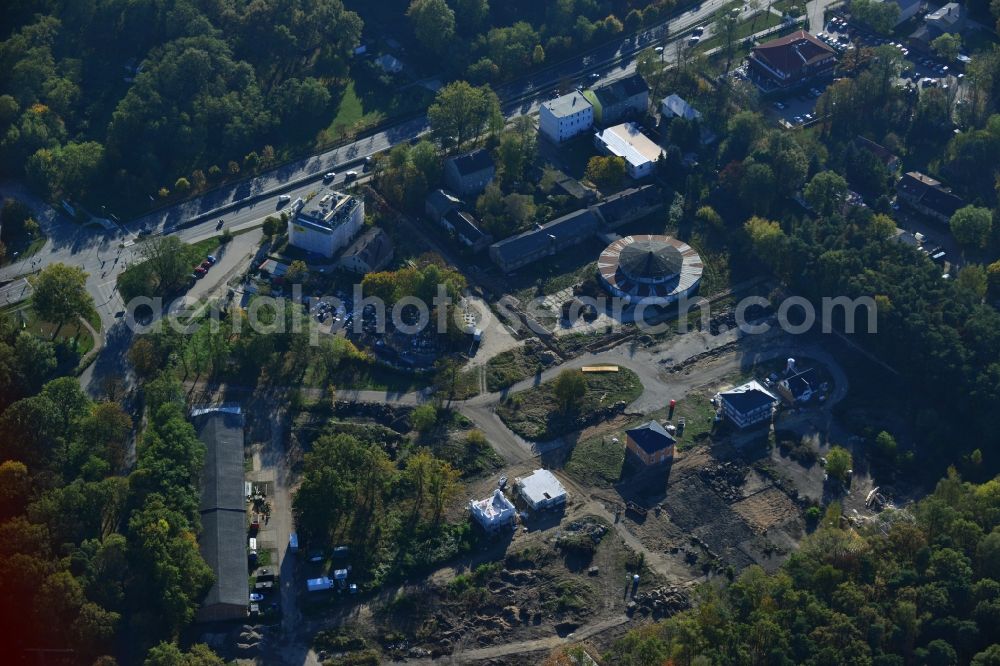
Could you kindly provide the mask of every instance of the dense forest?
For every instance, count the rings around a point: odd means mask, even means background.
[[[200,528],[197,506],[197,485],[205,450],[187,419],[178,380],[164,375],[146,385],[147,424],[138,437],[135,462],[129,459],[135,424],[116,400],[94,401],[82,392],[77,377],[52,377],[57,367],[52,343],[17,330],[9,318],[0,319],[0,358],[4,358],[4,379],[16,382],[16,390],[2,393],[10,401],[0,414],[0,608],[9,643],[7,654],[40,648],[71,650],[75,663],[115,663],[114,654],[133,664],[161,641],[172,643],[192,619],[197,603],[212,581],[212,573],[202,559],[195,538]]]
[[[723,589],[703,585],[696,608],[659,623],[632,631],[611,649],[607,662],[624,666],[656,665],[697,666],[721,665],[902,666],[910,664],[995,666],[1000,663],[1000,645],[996,629],[1000,624],[1000,477],[980,485],[963,482],[952,470],[932,494],[909,509],[882,514],[873,522],[857,527],[846,524],[837,505],[831,505],[820,527],[806,539],[777,574],[768,575],[758,567],[751,567]]]
[[[475,83],[498,82],[621,33],[657,21],[675,6],[673,1],[567,0],[552,3],[422,0],[368,3],[334,0],[138,0],[130,3],[117,0],[21,0],[6,4],[0,40],[0,168],[5,174],[23,178],[51,200],[67,198],[122,211],[172,196],[183,197],[226,179],[250,174],[313,148],[316,135],[336,117],[337,105],[352,79],[371,70],[370,57],[353,57],[366,23],[368,39],[401,43],[418,74],[468,78]],[[439,58],[446,46],[449,58]]]

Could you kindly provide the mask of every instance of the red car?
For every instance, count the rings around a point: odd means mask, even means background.
[[[206,260],[201,263],[200,267],[203,269],[208,270],[213,265],[211,261],[207,260]]]
[[[201,277],[205,275],[207,273],[206,269],[199,266],[199,267],[196,268],[194,272],[197,276]]]

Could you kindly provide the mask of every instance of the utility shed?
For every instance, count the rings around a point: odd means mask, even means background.
[[[243,418],[241,414],[224,411],[210,411],[194,417],[193,421],[199,438],[206,447],[205,463],[202,472],[200,509],[202,529],[199,539],[199,548],[204,559],[213,572],[215,581],[207,593],[196,615],[198,622],[220,621],[244,618],[247,613],[248,603],[246,533],[247,535],[243,461],[244,445]]]
[[[567,497],[566,491],[557,478],[549,470],[537,469],[529,476],[515,479],[515,486],[526,503],[534,510],[541,510],[565,504]]]
[[[470,513],[477,522],[488,532],[496,531],[505,526],[512,525],[516,514],[515,507],[498,487],[491,497],[477,501],[470,501]]]

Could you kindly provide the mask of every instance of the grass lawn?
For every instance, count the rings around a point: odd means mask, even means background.
[[[583,484],[598,486],[611,486],[619,481],[625,460],[625,454],[623,434],[618,433],[610,436],[597,437],[577,443],[565,465],[565,471]],[[618,437],[619,443],[612,442],[613,437]]]
[[[742,22],[737,26],[734,39],[738,42],[758,32],[777,26],[782,22],[782,18],[772,13],[764,11],[756,16]],[[703,52],[716,47],[723,47],[725,43],[724,38],[717,34],[699,43],[696,51]]]
[[[626,458],[625,451],[626,431],[654,418],[663,422],[667,417],[667,409],[664,408],[628,424],[617,430],[579,442],[573,448],[565,464],[565,471],[579,481],[591,485],[608,487],[622,480]],[[677,424],[680,418],[685,418],[685,430],[677,438],[677,451],[691,448],[709,438],[714,425],[715,409],[709,401],[711,397],[707,392],[694,392],[677,402],[672,423]],[[631,473],[627,469],[623,475]],[[618,443],[612,442],[617,437]]]
[[[327,146],[350,138],[388,119],[417,111],[427,106],[433,100],[433,93],[421,86],[401,86],[391,77],[383,73],[371,61],[352,68],[352,78],[343,90],[334,116],[328,126],[317,134],[314,147]]]
[[[426,378],[396,370],[377,364],[373,363],[368,365],[354,364],[349,367],[338,369],[331,380],[334,387],[352,390],[368,390],[402,392],[407,392],[425,388],[429,383]],[[312,365],[306,371],[302,384],[308,388],[317,388],[323,386],[323,379]]]
[[[485,366],[487,390],[491,392],[499,391],[517,382],[534,375],[539,367],[539,363],[533,354],[528,353],[524,347],[519,347],[505,351],[490,359]]]
[[[475,368],[473,369],[464,371],[458,374],[455,382],[454,391],[452,398],[458,400],[464,400],[480,394],[480,379],[482,368]]]
[[[13,317],[15,321],[23,323],[25,330],[46,340],[65,343],[81,357],[85,356],[94,346],[95,341],[87,329],[82,325],[76,322],[68,323],[60,328],[58,336],[53,340],[52,336],[58,326],[50,322],[39,319],[28,301],[5,311],[4,314],[8,314]],[[93,317],[89,316],[85,317],[90,321]],[[98,318],[98,324],[95,328],[100,327]],[[92,313],[96,316],[96,310]]]
[[[487,444],[480,446],[471,445],[467,439],[468,431],[451,432],[430,447],[434,455],[446,461],[459,470],[464,478],[470,478],[493,472],[501,468],[504,463],[503,459]]]
[[[699,295],[709,297],[730,287],[732,283],[730,256],[727,250],[717,251],[710,250],[697,236],[689,243],[699,252],[704,266],[702,278],[699,288]]]
[[[317,145],[329,145],[341,139],[346,133],[352,135],[360,131],[363,127],[372,125],[380,121],[383,116],[377,112],[366,114],[361,100],[355,90],[355,85],[352,80],[345,88],[335,115],[328,127],[321,131],[317,137]]]
[[[6,253],[0,261],[0,265],[5,265],[28,258],[36,254],[45,244],[48,238],[43,233],[39,232],[34,238],[20,240],[6,248]],[[16,251],[17,257],[13,256]]]
[[[132,265],[117,276],[118,287],[126,301],[137,296],[162,296],[166,294],[153,292],[157,291],[151,286],[156,282],[149,261],[143,261]],[[221,236],[215,236],[187,245],[184,249],[186,261],[191,267],[192,271],[204,260],[206,256],[215,252],[221,245]]]
[[[583,281],[594,276],[596,272],[596,259],[606,246],[595,239],[591,239],[544,259],[517,270],[517,276],[510,280],[509,291],[525,305],[540,295],[549,295]]]
[[[643,388],[638,376],[628,369],[622,368],[616,373],[593,373],[584,375],[587,386],[585,394],[576,408],[564,413],[559,411],[553,391],[554,381],[550,381],[529,390],[515,394],[497,407],[497,414],[512,431],[528,440],[545,441],[579,429],[600,419],[603,410],[611,408],[620,401],[631,402],[641,395]]]

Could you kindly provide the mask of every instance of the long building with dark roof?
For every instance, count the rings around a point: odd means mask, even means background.
[[[194,424],[199,438],[206,446],[205,462],[202,473],[200,509],[202,529],[199,539],[199,547],[203,557],[215,576],[215,581],[203,600],[196,616],[197,621],[204,622],[240,619],[246,616],[248,607],[248,583],[246,500],[244,493],[244,438],[242,414],[219,411],[212,411],[194,417]]]
[[[613,229],[663,208],[664,200],[661,190],[651,183],[637,188],[632,188],[613,194],[600,202],[560,217],[536,228],[497,242],[490,246],[490,259],[506,273],[584,241],[604,228]]]
[[[506,273],[584,241],[595,233],[600,227],[601,221],[598,215],[590,209],[580,209],[556,219],[537,228],[495,243],[490,248],[490,257],[498,267]]]

